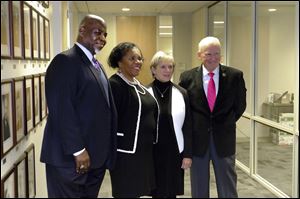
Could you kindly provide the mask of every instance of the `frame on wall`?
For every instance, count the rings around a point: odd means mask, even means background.
[[[1,198],[15,198],[17,196],[16,191],[16,182],[15,171],[14,167],[12,167],[5,176],[1,180]]]
[[[28,134],[33,128],[34,120],[33,103],[33,80],[32,76],[26,76],[25,79],[25,100],[26,104],[25,108],[26,118],[26,133]]]
[[[12,84],[12,80],[3,80],[5,81],[1,81],[1,114],[2,118],[1,129],[1,158],[10,150],[12,149],[15,144],[15,133],[13,125],[14,118],[12,117],[14,116],[13,111],[14,111],[13,106],[13,97],[14,97],[13,93]]]
[[[44,18],[43,16],[39,14],[39,41],[40,45],[39,58],[42,60],[46,59],[45,58],[45,34],[44,27],[45,29],[44,22]]]
[[[26,155],[27,154],[23,153],[20,158],[16,161],[15,165],[16,179],[16,189],[17,187],[16,196],[18,198],[27,198],[28,196],[28,182],[27,177],[26,160]]]
[[[11,53],[12,49],[11,44],[11,32],[12,34],[11,27],[10,17],[11,13],[11,1],[1,1],[1,58],[6,59],[10,59],[11,57]]]
[[[26,167],[27,169],[26,174],[28,182],[28,197],[30,198],[34,198],[36,194],[36,186],[35,179],[36,181],[35,172],[35,149],[34,144],[31,144],[26,150]]]
[[[14,98],[15,114],[14,119],[15,117],[15,128],[14,128],[16,132],[16,143],[18,143],[21,139],[25,137],[26,133],[26,126],[25,107],[25,81],[24,77],[20,77],[22,78],[18,78],[14,79]]]
[[[41,99],[40,103],[41,101],[40,105],[41,103],[41,120],[45,118],[47,114],[47,106],[46,102],[45,89],[45,73],[42,73],[40,77],[40,84],[41,82],[40,87]]]
[[[32,49],[33,59],[39,59],[39,41],[38,34],[39,36],[38,21],[38,12],[33,8],[31,8],[31,21],[32,37]]]
[[[50,60],[50,27],[49,20],[46,18],[44,18],[44,23],[45,29],[44,27],[45,35],[45,58],[46,60]]]
[[[12,15],[11,13],[12,19],[12,36],[13,50],[12,48],[13,54],[13,58],[22,59],[23,57],[23,37],[22,30],[23,32],[22,23],[22,10],[21,12],[22,6],[21,7],[22,2],[20,1],[12,1],[11,7]]]
[[[22,0],[23,4],[23,25],[24,29],[23,33],[24,43],[24,55],[25,59],[31,59],[32,57],[32,50],[31,39],[32,41],[31,32],[31,6],[23,1]]]
[[[41,121],[40,119],[41,115],[40,114],[40,75],[34,75],[33,80],[33,85],[34,91],[33,89],[34,99],[33,98],[34,105],[34,126],[35,126]]]

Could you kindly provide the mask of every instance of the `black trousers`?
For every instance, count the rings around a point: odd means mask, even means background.
[[[105,173],[105,168],[93,169],[89,170],[86,174],[80,174],[76,173],[75,167],[73,168],[65,168],[57,167],[47,164],[46,165],[46,173],[47,181],[48,197],[51,198],[97,198]]]

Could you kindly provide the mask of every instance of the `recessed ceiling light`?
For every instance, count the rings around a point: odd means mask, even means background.
[[[212,23],[217,24],[224,24],[224,21],[215,21]]]
[[[274,12],[278,9],[272,8],[268,9],[269,12]]]
[[[161,28],[172,28],[172,26],[168,26],[164,25],[166,26],[161,25],[161,26],[158,27]]]
[[[121,9],[123,10],[122,11],[126,12],[130,11],[130,8],[125,7]]]

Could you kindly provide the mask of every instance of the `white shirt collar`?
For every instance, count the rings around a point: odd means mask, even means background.
[[[210,72],[203,66],[205,65],[202,65],[203,71],[203,77],[208,76],[209,76],[208,73]],[[219,73],[219,70],[220,66],[219,66],[213,71],[212,72],[214,73],[214,77],[217,77]]]
[[[91,62],[92,63],[94,64],[92,60],[93,59],[93,55],[91,53],[87,48],[80,44],[81,43],[76,42],[75,44],[82,50]]]

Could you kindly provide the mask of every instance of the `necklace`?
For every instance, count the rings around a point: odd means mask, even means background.
[[[157,86],[155,86],[157,90],[160,94],[161,98],[164,98],[164,95],[166,92],[170,87],[169,85],[162,93],[160,90]]]
[[[146,88],[142,85],[140,83],[136,78],[133,78],[134,81],[131,81],[126,78],[121,72],[117,72],[116,74],[123,79],[126,83],[132,87],[139,93],[143,95],[146,94]],[[137,88],[139,87],[141,90],[141,91]]]

